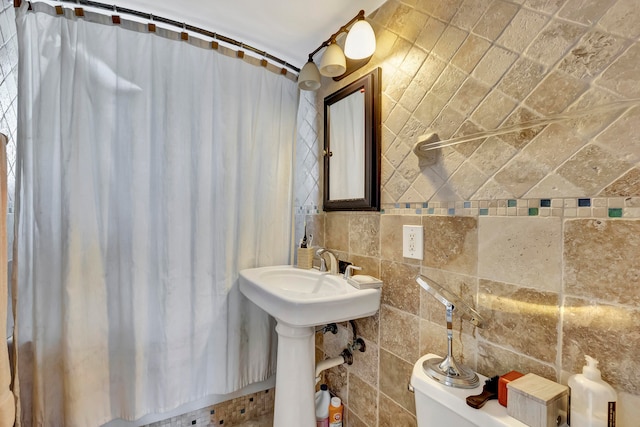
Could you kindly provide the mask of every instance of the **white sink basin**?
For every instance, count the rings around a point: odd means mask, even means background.
[[[240,270],[240,291],[253,302],[279,321],[295,327],[323,325],[329,323],[355,319],[375,314],[379,308],[381,290],[377,289],[366,289],[360,290],[352,286],[340,276],[314,270],[299,269],[292,266],[272,266]]]

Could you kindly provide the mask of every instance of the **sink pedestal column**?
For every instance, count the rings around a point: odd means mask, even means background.
[[[278,338],[276,383],[274,417],[274,426],[283,427],[315,427],[315,348],[315,327],[293,327],[278,320],[276,327]]]

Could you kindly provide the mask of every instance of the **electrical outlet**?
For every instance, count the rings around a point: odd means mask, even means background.
[[[423,258],[423,227],[414,225],[403,225],[403,257],[408,258],[422,260]]]

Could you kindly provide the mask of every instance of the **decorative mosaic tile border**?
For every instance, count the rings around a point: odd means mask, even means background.
[[[143,427],[180,427],[189,425],[200,426],[237,426],[249,421],[272,414],[274,409],[274,402],[275,390],[274,388],[258,392],[226,401],[195,411],[187,413],[148,425]]]
[[[616,198],[558,198],[526,199],[507,199],[483,201],[431,202],[386,204],[382,206],[381,214],[403,214],[465,216],[528,216],[578,218],[640,218],[640,197]]]
[[[594,198],[552,198],[530,199],[511,199],[445,202],[429,202],[382,204],[380,214],[409,215],[437,215],[460,216],[530,216],[576,218],[640,218],[640,197],[617,197],[613,198],[598,197]],[[295,215],[314,215],[323,213],[319,206],[295,206]]]

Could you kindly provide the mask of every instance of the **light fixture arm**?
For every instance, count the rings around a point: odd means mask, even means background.
[[[338,36],[342,33],[347,33],[349,27],[359,20],[365,20],[365,14],[364,10],[360,10],[359,13],[346,24],[341,27],[336,33],[332,34],[330,38],[325,41],[317,48],[309,54],[309,61],[312,61],[314,56],[322,49],[328,46],[332,43],[335,43]]]

